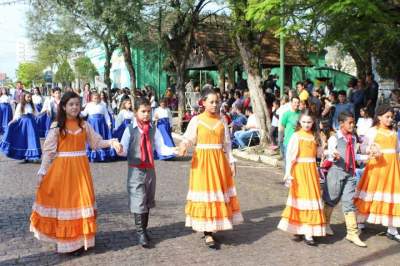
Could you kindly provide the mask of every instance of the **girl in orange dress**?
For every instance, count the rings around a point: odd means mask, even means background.
[[[188,147],[194,145],[196,146],[193,154],[192,163],[190,174],[189,191],[187,195],[187,203],[185,208],[186,218],[186,227],[192,227],[193,231],[203,232],[205,236],[205,242],[208,247],[213,248],[218,247],[213,236],[213,232],[232,229],[234,225],[243,221],[235,186],[233,178],[235,174],[235,161],[231,152],[231,144],[229,130],[225,120],[219,116],[219,98],[213,90],[207,90],[203,92],[205,112],[192,118],[184,135],[180,147],[180,156],[185,155]]]
[[[296,131],[292,136],[288,145],[287,162],[291,162],[286,165],[285,178],[286,184],[290,186],[286,207],[282,213],[282,217],[278,225],[278,229],[294,234],[299,237],[304,235],[304,239],[305,243],[312,246],[316,245],[313,236],[325,236],[325,219],[323,211],[323,206],[320,188],[320,184],[316,161],[317,153],[317,145],[320,141],[316,129],[315,119],[305,110],[300,116]]]
[[[39,179],[35,202],[32,209],[30,229],[37,239],[57,243],[57,252],[64,253],[74,252],[79,255],[83,250],[94,246],[94,238],[96,231],[96,206],[92,178],[86,153],[86,141],[94,149],[100,148],[113,147],[120,151],[121,145],[115,140],[103,140],[87,123],[82,121],[79,116],[80,110],[80,96],[73,92],[68,92],[63,95],[60,103],[56,122],[52,125],[43,147],[43,155],[41,167],[38,173]]]
[[[400,243],[400,236],[396,228],[400,226],[400,171],[399,154],[400,150],[397,135],[392,126],[394,113],[390,106],[384,105],[377,108],[376,114],[374,120],[373,127],[369,129],[366,135],[367,148],[366,150],[372,158],[368,161],[363,175],[358,185],[354,201],[358,211],[358,222],[367,222],[375,224],[381,224],[388,227],[387,233],[387,237]]]

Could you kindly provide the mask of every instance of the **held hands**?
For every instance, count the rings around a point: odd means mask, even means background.
[[[111,147],[114,148],[117,153],[118,155],[119,153],[119,155],[123,153],[123,147],[121,143],[120,143],[116,140],[112,140],[111,143]]]
[[[378,144],[374,143],[373,144],[372,143],[370,147],[369,154],[370,158],[373,159],[379,158],[382,154],[380,150],[380,148]]]
[[[178,155],[178,156],[183,157],[187,155],[187,148],[185,143],[181,142],[179,146]]]
[[[339,160],[340,159],[340,155],[338,151],[336,149],[333,153],[333,156],[334,160]]]
[[[230,166],[231,171],[232,175],[232,177],[235,177],[236,175],[236,164],[235,163],[231,163]]]

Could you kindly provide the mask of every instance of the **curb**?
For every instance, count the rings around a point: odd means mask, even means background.
[[[249,160],[251,161],[263,163],[271,166],[276,167],[282,168],[283,166],[281,160],[272,156],[252,154],[245,151],[241,151],[237,149],[233,149],[232,152],[235,158]],[[172,137],[180,141],[183,139],[181,134],[176,133],[172,131]]]

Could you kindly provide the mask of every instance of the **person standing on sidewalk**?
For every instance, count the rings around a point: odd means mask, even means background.
[[[206,246],[213,248],[218,248],[218,244],[214,238],[212,233],[223,230],[230,230],[235,225],[243,221],[233,177],[235,176],[235,160],[232,155],[231,148],[230,132],[225,120],[219,116],[219,100],[217,94],[212,90],[205,90],[202,94],[203,101],[205,108],[205,112],[192,118],[180,144],[179,155],[184,156],[187,152],[187,148],[194,145],[196,146],[193,154],[190,175],[189,188],[185,210],[186,216],[186,227],[192,227],[193,231],[203,232]]]
[[[280,119],[279,132],[280,132],[279,137],[280,138],[279,143],[283,139],[282,155],[284,163],[284,165],[286,165],[285,161],[286,157],[286,152],[287,146],[292,135],[295,131],[296,126],[300,115],[299,107],[300,101],[299,97],[295,96],[294,95],[291,99],[290,104],[291,102],[290,110],[285,112],[282,116],[281,121]]]
[[[352,113],[348,112],[343,112],[338,116],[339,125],[339,129],[336,133],[328,139],[328,156],[333,163],[329,170],[323,189],[323,199],[325,203],[324,209],[327,227],[326,232],[327,235],[333,235],[334,233],[329,225],[332,212],[334,208],[341,199],[342,203],[342,208],[345,218],[347,232],[346,239],[351,242],[360,247],[366,247],[367,245],[359,239],[356,217],[356,208],[353,202],[357,181],[355,176],[356,166],[356,151],[355,146],[356,142],[356,138],[353,134],[354,126],[354,117]]]

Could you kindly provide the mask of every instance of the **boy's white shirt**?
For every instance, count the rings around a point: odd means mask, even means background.
[[[155,127],[154,144],[153,151],[155,150],[160,153],[163,154],[176,154],[176,149],[173,147],[169,147],[164,144],[162,136],[157,127]],[[127,127],[124,132],[121,141],[122,147],[123,145],[123,150],[121,154],[120,155],[125,157],[126,155],[127,157],[127,153],[129,146],[130,138],[130,134],[129,127]],[[138,127],[137,123],[135,117],[132,122],[132,127],[134,128]],[[138,128],[140,133],[144,132],[139,128]],[[152,127],[154,125],[150,124],[151,128]]]
[[[333,162],[335,157],[334,155],[337,150],[337,144],[338,140],[337,137],[340,138],[344,138],[345,142],[347,140],[339,129],[336,134],[331,136],[328,140],[328,147],[327,152],[328,160]],[[368,155],[357,153],[356,137],[353,134],[352,138],[354,142],[353,149],[354,149],[355,159],[357,161],[364,161],[368,159]]]

